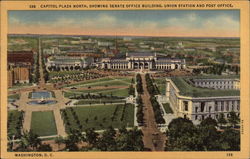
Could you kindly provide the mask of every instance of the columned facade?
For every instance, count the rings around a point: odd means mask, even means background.
[[[166,96],[176,116],[190,119],[191,120],[196,124],[208,117],[215,118],[213,119],[218,119],[219,115],[222,113],[224,114],[225,118],[229,118],[229,113],[232,111],[236,112],[237,115],[240,115],[240,96],[236,95],[234,96],[230,95],[216,96],[217,95],[211,96],[213,97],[209,96],[194,97],[190,95],[181,95],[181,89],[178,88],[172,80],[167,78],[166,81]]]
[[[136,69],[155,70],[153,69],[160,70],[169,70],[180,69],[184,69],[186,68],[184,59],[169,59],[165,58],[157,57],[156,53],[128,53],[130,54],[127,53],[125,58],[114,58],[112,59],[106,58],[102,60],[101,68],[106,69]]]

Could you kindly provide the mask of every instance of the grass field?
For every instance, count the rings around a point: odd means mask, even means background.
[[[109,77],[105,77],[107,78],[103,78],[94,80],[85,81],[80,83],[68,85],[67,87],[73,87],[71,86],[80,87],[87,87],[92,86],[90,87],[103,86],[116,86],[114,85],[121,86],[129,86],[131,82],[132,78],[122,77],[117,77],[113,78]]]
[[[166,91],[166,78],[156,78],[154,83],[156,84],[160,92],[160,94],[165,95]]]
[[[31,129],[34,133],[40,135],[38,136],[43,136],[56,135],[57,133],[56,125],[53,112],[51,111],[46,111],[44,112],[32,112],[32,116]]]
[[[92,106],[76,107],[72,108],[74,112],[76,112],[77,115],[79,119],[80,123],[83,127],[83,130],[87,128],[95,128],[95,130],[99,130],[107,128],[111,126],[115,128],[120,128],[123,126],[133,127],[134,117],[134,106],[128,103],[125,107],[122,103],[118,105],[110,105]],[[66,127],[66,131],[69,132],[70,128],[74,129],[74,127],[78,129],[78,125],[75,120],[73,116],[73,114],[69,107],[66,110],[67,115],[69,118],[70,126],[68,126],[65,123]]]
[[[12,95],[8,95],[8,99],[12,99],[16,100],[20,98],[20,94],[14,94]]]
[[[164,103],[163,105],[164,109],[167,114],[173,114],[173,111],[169,104],[170,103]]]
[[[20,131],[21,127],[18,126],[19,118],[20,118],[22,114],[20,111],[14,110],[10,110],[12,111],[8,111],[8,118],[11,120],[8,120],[8,135],[12,137],[12,135],[18,136],[18,133],[20,136]]]
[[[172,80],[178,88],[180,90],[180,94],[182,95],[196,97],[206,97],[223,96],[238,96],[240,95],[240,91],[238,90],[218,90],[214,89],[202,88],[195,87],[187,83],[183,78],[179,77],[173,77]]]
[[[114,96],[125,97],[129,96],[128,92],[129,88],[121,88],[116,89],[93,89],[85,90],[70,92],[66,92],[65,91],[64,96],[68,98],[69,97],[74,96],[74,94],[78,95],[84,93],[89,93],[93,94],[91,93],[96,94],[101,93],[103,94],[110,95],[112,94]]]

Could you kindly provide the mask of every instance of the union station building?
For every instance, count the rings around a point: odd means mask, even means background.
[[[101,64],[101,68],[104,69],[114,69],[118,70],[135,69],[157,70],[168,70],[181,69],[185,69],[186,67],[185,59],[175,59],[163,57],[159,57],[156,53],[126,53],[126,56],[122,58],[106,58],[102,59]]]

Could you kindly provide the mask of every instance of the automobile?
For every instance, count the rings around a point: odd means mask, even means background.
[[[72,87],[69,89],[78,89],[76,87]]]

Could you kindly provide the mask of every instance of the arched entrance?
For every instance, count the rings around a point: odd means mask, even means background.
[[[144,65],[145,64],[141,63],[139,65],[140,70],[142,67],[142,70]]]
[[[178,69],[178,64],[175,64],[175,69]]]
[[[107,69],[108,67],[108,65],[106,64],[104,64],[104,69]]]
[[[139,68],[139,64],[138,63],[134,63],[134,69],[138,69]]]

